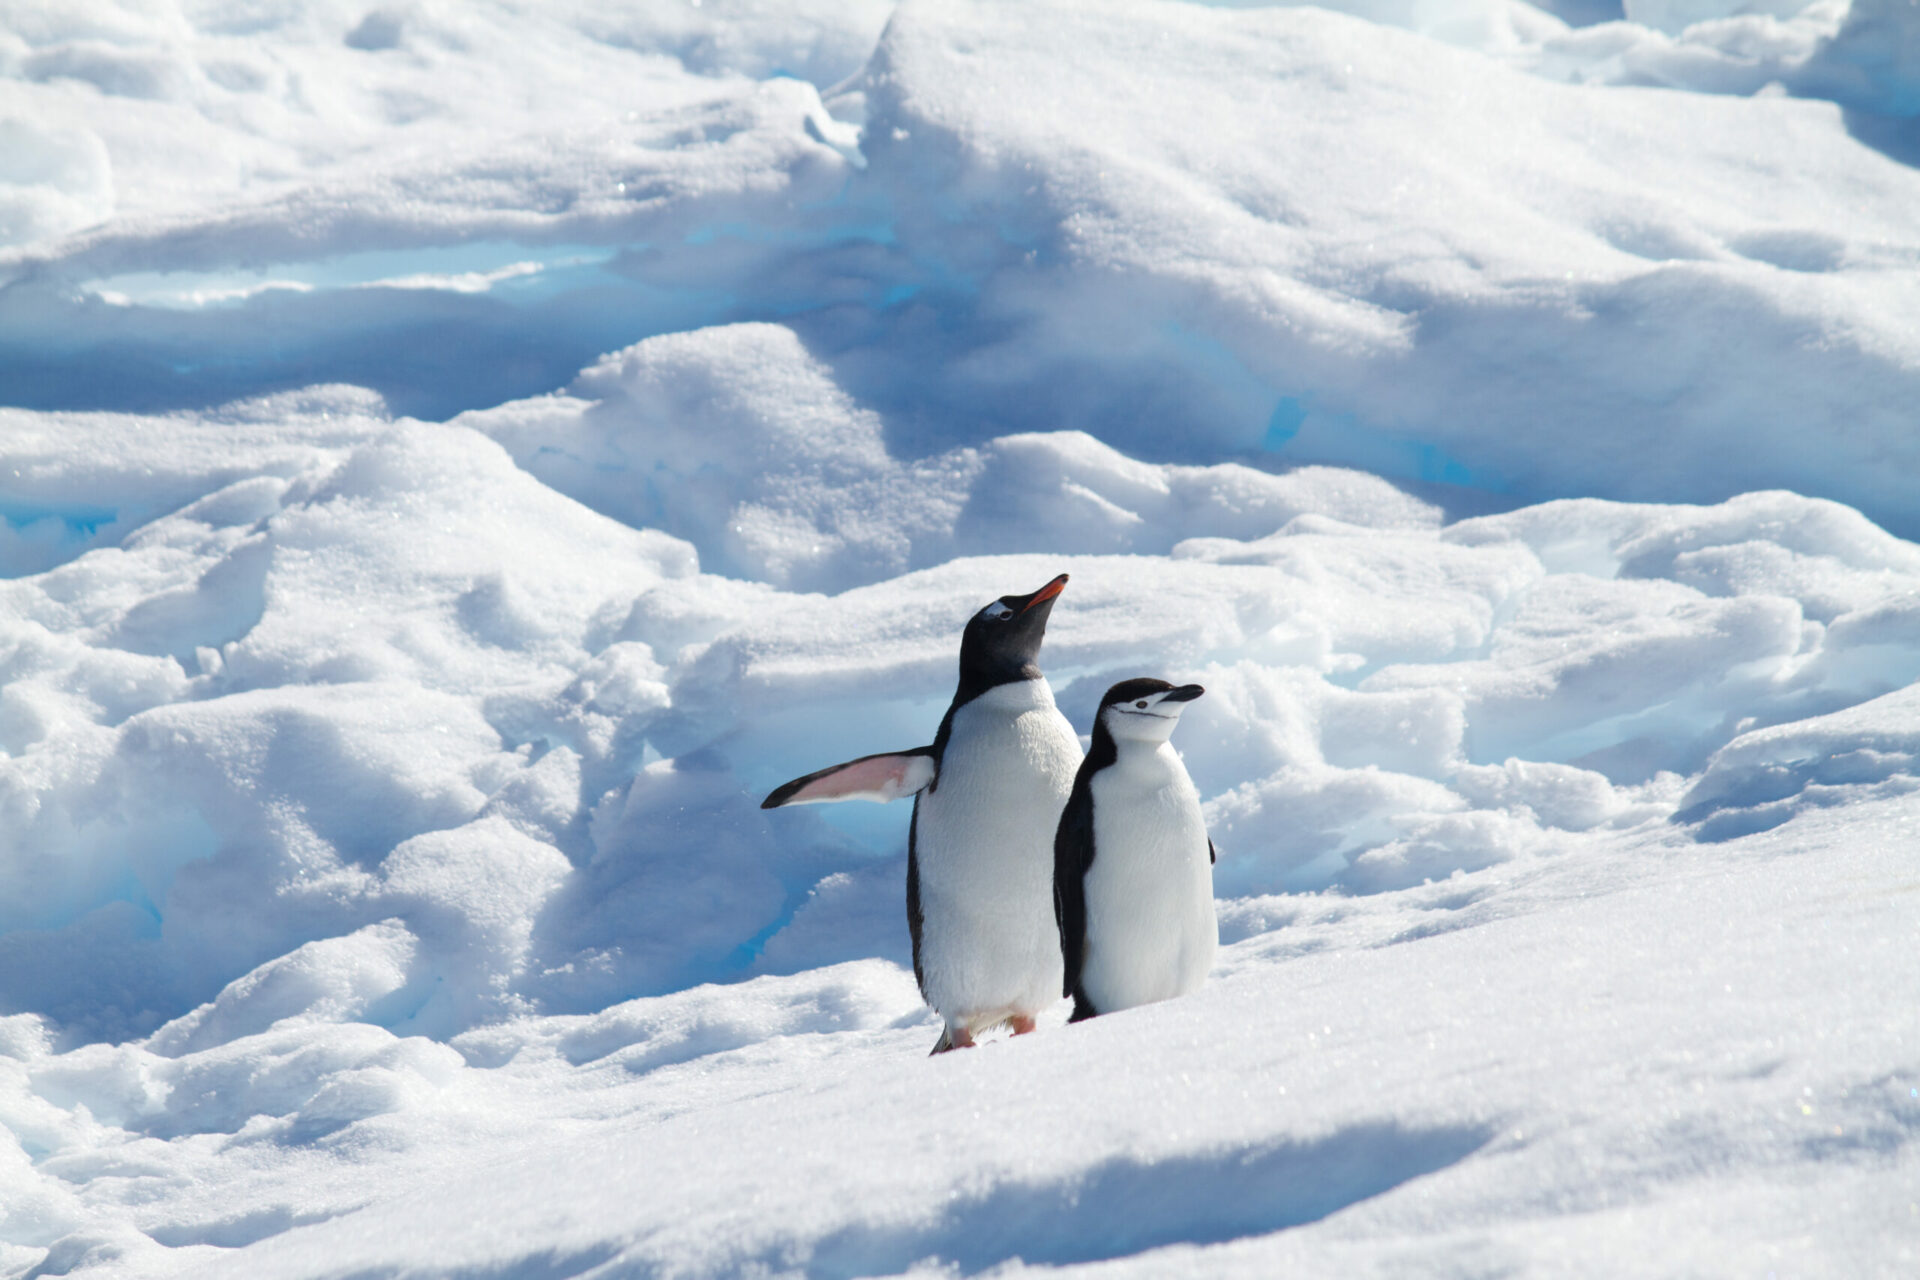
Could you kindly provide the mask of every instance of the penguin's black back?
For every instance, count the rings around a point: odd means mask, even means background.
[[[1089,750],[1080,766],[1056,832],[1054,889],[1056,921],[1060,931],[1063,963],[1063,993],[1075,1002],[1071,1022],[1098,1015],[1080,983],[1086,943],[1085,877],[1094,860],[1094,804],[1091,785],[1093,776],[1117,761],[1117,746],[1097,712]]]

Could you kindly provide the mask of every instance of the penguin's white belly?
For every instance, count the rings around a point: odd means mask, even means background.
[[[1207,837],[1196,790],[1169,746],[1132,761],[1120,761],[1092,777],[1094,860],[1085,877],[1086,947],[1081,984],[1096,1009],[1104,1013],[1175,997],[1199,989],[1212,966],[1218,938]]]
[[[1053,838],[1081,756],[1078,740],[1042,681],[1024,681],[992,689],[956,711],[934,788],[919,797],[916,819],[916,854],[922,927],[919,957],[924,995],[949,1023],[979,1029],[1014,1015],[1031,1015],[1060,999],[1063,970],[1052,896]]]

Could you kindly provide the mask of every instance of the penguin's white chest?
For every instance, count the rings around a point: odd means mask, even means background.
[[[980,1028],[1015,1014],[1030,1015],[1061,998],[1062,966],[1052,900],[1053,837],[1081,757],[1078,741],[1044,681],[1000,685],[956,710],[934,787],[917,800],[915,845],[922,924],[919,957],[924,995],[950,1023]]]
[[[1103,1013],[1170,998],[1198,989],[1212,966],[1217,942],[1209,846],[1196,790],[1171,745],[1123,746],[1118,761],[1092,776],[1094,859],[1084,878],[1087,947],[1080,980],[1090,1000]]]

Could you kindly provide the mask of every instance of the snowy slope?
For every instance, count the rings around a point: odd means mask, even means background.
[[[858,1275],[1078,1266],[1146,1274],[1907,1274],[1920,1265],[1920,912],[1912,860],[1920,814],[1920,220],[1920,20],[1903,4],[1667,2],[1584,27],[1512,0],[1303,8],[1127,4],[291,5],[0,5],[0,1276]],[[901,919],[906,805],[759,811],[774,783],[843,757],[927,742],[951,691],[958,628],[982,602],[1070,572],[1042,660],[1077,728],[1113,679],[1148,673],[1207,685],[1177,734],[1218,845],[1222,962],[1198,997],[932,1061]]]

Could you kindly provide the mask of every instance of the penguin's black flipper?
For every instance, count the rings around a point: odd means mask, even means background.
[[[927,995],[926,979],[922,958],[922,942],[924,918],[919,892],[919,879],[917,837],[920,802],[916,797],[910,821],[906,883],[906,907],[910,937],[913,969],[917,985],[923,996]],[[950,1045],[944,1031],[941,1044],[936,1046],[935,1053],[941,1052]]]
[[[1076,999],[1076,1020],[1086,997],[1079,989],[1086,940],[1085,875],[1094,858],[1092,793],[1084,769],[1076,781],[1056,829],[1054,891],[1056,921],[1059,928],[1064,969],[1062,994]]]
[[[761,804],[763,810],[793,804],[818,803],[857,799],[884,802],[920,792],[934,780],[937,770],[935,747],[927,746],[904,752],[871,755],[829,767],[787,782],[770,793]]]

